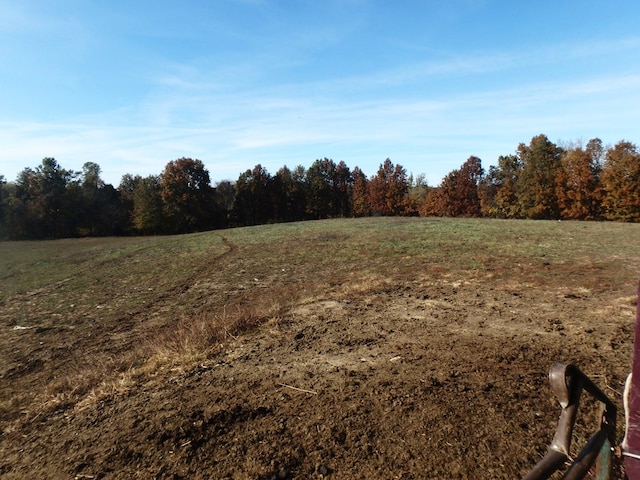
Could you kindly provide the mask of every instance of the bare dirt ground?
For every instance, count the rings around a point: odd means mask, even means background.
[[[316,478],[347,479],[510,479],[522,477],[542,456],[553,435],[560,409],[549,388],[547,374],[552,361],[575,363],[621,406],[620,396],[631,359],[636,278],[623,285],[611,283],[611,275],[596,265],[569,266],[546,261],[547,274],[532,274],[526,266],[516,265],[510,270],[494,268],[491,257],[473,272],[437,267],[408,272],[400,265],[386,268],[395,275],[380,276],[371,265],[360,271],[327,270],[320,290],[301,262],[283,258],[267,267],[249,259],[247,248],[234,246],[231,238],[226,251],[169,294],[108,324],[79,319],[63,328],[42,318],[37,328],[17,329],[8,312],[33,310],[39,298],[64,289],[66,284],[52,285],[50,290],[15,295],[4,301],[2,345],[6,362],[1,371],[2,392],[32,392],[34,400],[4,412],[0,442],[0,477],[7,478],[297,479]],[[262,318],[258,327],[232,335],[220,346],[191,364],[170,364],[140,374],[132,364],[129,370],[117,365],[109,378],[109,359],[148,342],[147,327],[161,335],[174,335],[175,322],[161,321],[176,302],[196,306],[201,313],[261,296],[283,295],[283,284],[301,291],[307,281],[306,295],[278,309],[277,315]],[[93,371],[103,388],[94,385],[70,396],[74,375],[84,375]],[[585,418],[588,429],[597,425],[597,418]]]

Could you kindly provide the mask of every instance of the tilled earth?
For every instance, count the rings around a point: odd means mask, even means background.
[[[233,336],[202,360],[187,366],[167,366],[152,374],[130,376],[120,390],[115,382],[110,393],[92,397],[89,391],[80,402],[59,402],[52,408],[28,409],[6,416],[0,441],[0,477],[5,478],[92,478],[367,479],[510,479],[522,477],[543,455],[553,435],[560,408],[549,387],[547,375],[552,362],[576,363],[618,404],[631,360],[635,308],[634,281],[620,289],[589,289],[559,282],[530,283],[523,277],[456,278],[437,273],[365,284],[349,289],[334,285],[324,294],[304,299],[253,329]],[[2,375],[3,389],[20,388],[43,389],[56,373],[47,370],[47,363],[70,371],[63,349],[78,331],[45,327],[11,331],[3,346],[15,353]],[[108,338],[122,349],[142,340],[142,328],[132,329],[124,344],[116,329],[109,333],[96,327],[95,336],[73,346],[88,358],[109,351]],[[216,274],[203,270],[180,295],[215,296],[220,284],[209,280]],[[580,421],[575,437],[576,449],[598,422],[597,415],[587,416]],[[217,273],[238,264],[242,252],[231,252],[214,267]],[[60,350],[59,356],[33,357],[42,341]],[[146,311],[133,315],[139,326],[155,318]],[[17,308],[28,300],[17,295],[3,306]]]

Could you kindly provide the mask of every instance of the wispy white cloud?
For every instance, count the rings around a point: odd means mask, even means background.
[[[551,76],[559,70],[565,75],[571,75],[571,68],[578,69],[578,62],[587,59],[596,64],[595,58],[624,54],[636,54],[640,49],[640,35],[615,39],[591,40],[582,42],[538,44],[528,47],[495,51],[471,51],[465,54],[453,53],[449,54],[441,53],[438,57],[423,61],[416,61],[375,70],[371,72],[335,79],[327,85],[321,82],[313,87],[323,90],[349,90],[366,89],[374,87],[391,87],[410,86],[438,79],[457,84],[464,78],[475,78],[490,74],[497,74],[510,71],[525,70],[532,80],[541,77],[547,71]],[[566,71],[563,65],[575,65]],[[505,82],[512,77],[505,73]],[[469,85],[465,84],[463,88],[468,89]],[[604,71],[599,73],[606,74],[611,72]],[[501,81],[499,75],[495,81]],[[636,68],[631,63],[629,68]]]
[[[261,162],[272,170],[284,165],[309,164],[319,156],[335,156],[372,173],[387,155],[416,173],[425,172],[433,184],[472,154],[480,155],[488,165],[537,133],[548,133],[552,139],[599,135],[611,141],[634,135],[640,101],[640,74],[634,61],[627,62],[625,69],[606,70],[608,56],[627,55],[633,60],[640,49],[640,36],[559,43],[538,43],[518,48],[486,49],[470,47],[462,53],[441,49],[438,54],[367,64],[359,68],[322,72],[312,69],[318,50],[337,51],[358,31],[358,21],[349,24],[344,18],[321,31],[306,25],[291,25],[286,35],[274,39],[268,30],[251,33],[250,25],[242,23],[243,42],[252,46],[241,55],[226,47],[209,56],[204,50],[184,57],[161,56],[136,72],[147,82],[136,87],[145,94],[128,98],[121,108],[82,108],[80,114],[59,114],[50,122],[16,122],[0,111],[0,172],[12,179],[21,168],[37,164],[44,156],[54,156],[67,168],[79,169],[86,160],[102,164],[108,182],[117,183],[122,173],[143,174],[159,173],[167,162],[181,156],[201,157],[215,178],[234,178],[243,170]],[[0,32],[15,25],[36,30],[45,17],[0,0]],[[84,39],[91,37],[85,24],[65,24],[59,15],[48,27],[60,30],[69,27]],[[271,29],[286,25],[277,11],[270,11]],[[145,32],[159,35],[157,27],[147,25]],[[597,68],[587,71],[595,56]],[[580,73],[570,72],[574,64]]]
[[[630,137],[634,123],[629,122],[636,113],[623,107],[631,101],[637,103],[640,90],[640,73],[623,76],[599,76],[580,81],[566,80],[521,84],[516,87],[454,94],[435,99],[412,96],[351,101],[340,98],[306,97],[299,89],[288,96],[269,96],[263,91],[223,96],[214,93],[156,97],[153,106],[144,105],[130,117],[117,112],[110,116],[84,117],[81,123],[0,123],[0,172],[12,179],[21,168],[36,165],[44,156],[55,156],[66,168],[79,169],[85,161],[94,161],[104,166],[106,180],[117,184],[123,173],[147,175],[159,173],[168,161],[183,156],[202,158],[215,179],[234,178],[245,169],[260,162],[273,172],[283,165],[310,165],[314,158],[334,156],[371,174],[387,155],[414,173],[426,173],[431,183],[437,183],[450,170],[457,167],[471,154],[479,155],[487,165],[495,162],[498,155],[513,152],[518,144],[539,133],[546,133],[554,140],[598,135],[611,142]]]

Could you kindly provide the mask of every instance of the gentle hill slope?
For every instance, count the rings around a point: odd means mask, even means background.
[[[575,362],[618,403],[631,358],[636,281],[640,274],[640,224],[400,218],[370,218],[262,226],[171,237],[120,238],[0,243],[0,474],[5,478],[307,478],[517,478],[539,459],[553,435],[559,408],[548,387],[547,372],[552,361]],[[598,419],[587,417],[588,430]]]

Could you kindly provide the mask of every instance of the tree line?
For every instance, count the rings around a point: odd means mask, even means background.
[[[36,169],[25,168],[12,183],[0,175],[0,239],[40,239],[87,236],[175,234],[238,226],[340,217],[385,216],[428,216],[640,221],[640,153],[637,146],[627,141],[620,141],[614,147],[606,146],[598,139],[558,146],[543,135],[537,135],[527,144],[521,143],[514,154],[499,157],[497,163],[485,171],[479,158],[472,156],[434,187],[428,185],[424,175],[408,175],[405,168],[387,158],[371,177],[357,167],[350,169],[344,161],[336,162],[326,158],[316,160],[309,168],[284,166],[273,175],[260,165],[241,173],[236,181],[222,181],[213,186],[208,171],[200,159],[182,158],[168,162],[161,174],[144,177],[125,174],[117,188],[101,180],[99,164],[87,161],[80,172],[65,169],[53,158],[45,158]]]

